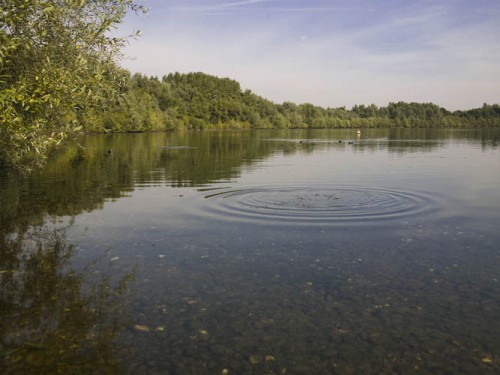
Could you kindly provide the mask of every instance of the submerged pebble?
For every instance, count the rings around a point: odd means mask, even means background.
[[[260,363],[261,363],[261,357],[258,355],[252,355],[249,357],[249,361],[252,365],[256,365]]]
[[[139,331],[145,332],[149,332],[150,330],[151,329],[147,326],[145,325],[135,325],[134,328]]]

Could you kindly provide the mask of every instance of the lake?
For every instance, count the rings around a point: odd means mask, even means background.
[[[87,136],[67,149],[53,154],[45,169],[26,176],[0,175],[0,372],[7,374],[471,374],[500,373],[500,129],[470,130],[414,129],[364,130],[359,136],[352,130],[229,131],[106,135]]]

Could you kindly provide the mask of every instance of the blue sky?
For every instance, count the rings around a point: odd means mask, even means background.
[[[277,103],[288,101],[299,103],[307,102],[326,107],[335,107],[374,103],[381,106],[393,101],[433,102],[452,110],[479,107],[484,103],[500,103],[500,0],[438,0],[430,1],[384,0],[380,1],[358,0],[150,0],[143,2],[151,8],[147,16],[128,15],[126,21],[118,31],[122,35],[141,29],[142,35],[123,50],[127,57],[121,64],[133,72],[162,76],[171,72],[186,72],[199,71],[239,81],[244,89],[248,89]]]

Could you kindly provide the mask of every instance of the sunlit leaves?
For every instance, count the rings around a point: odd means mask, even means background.
[[[79,125],[78,118],[85,111],[115,97],[119,84],[123,82],[122,73],[115,63],[125,39],[110,36],[108,32],[121,23],[128,9],[144,10],[132,0],[11,0],[0,4],[0,164],[20,167],[43,163],[45,157],[52,146],[60,143],[63,138],[74,133]]]

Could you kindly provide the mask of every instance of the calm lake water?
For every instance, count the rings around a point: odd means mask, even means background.
[[[366,130],[359,136],[352,130],[204,132],[197,133],[104,135],[85,137],[81,144],[55,154],[43,171],[25,177],[0,175],[0,373],[11,374],[497,374],[500,368],[500,130],[395,130]]]

